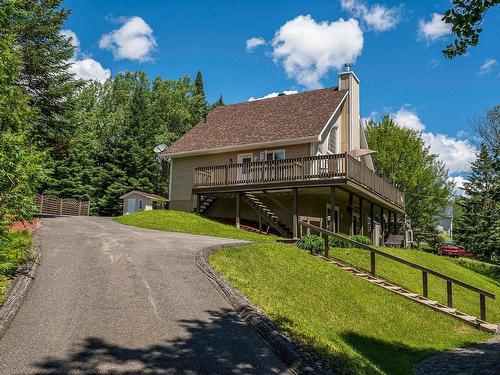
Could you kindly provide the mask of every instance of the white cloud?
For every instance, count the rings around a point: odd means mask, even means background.
[[[369,28],[375,31],[381,32],[389,30],[393,28],[399,23],[401,16],[401,7],[395,7],[389,8],[380,4],[375,4],[371,6],[367,6],[364,1],[354,0],[341,0],[341,5],[342,9],[363,20]]]
[[[451,177],[451,175],[448,179],[448,182],[450,182],[454,184],[454,193],[457,195],[464,195],[464,189],[465,183],[469,181],[468,180],[462,176],[458,175],[458,176]]]
[[[253,52],[253,50],[259,46],[265,45],[266,43],[266,41],[261,37],[255,37],[248,39],[246,42],[246,50],[249,52]]]
[[[443,14],[433,13],[430,21],[420,20],[418,33],[419,37],[428,41],[435,41],[447,35],[451,34],[451,25],[442,21]]]
[[[76,77],[86,80],[95,80],[101,82],[103,82],[111,76],[111,70],[103,68],[101,64],[95,60],[91,58],[84,58],[79,60],[73,60],[71,66],[69,70],[76,75]]]
[[[156,45],[156,41],[151,28],[141,17],[135,16],[123,20],[123,26],[109,33],[103,35],[100,40],[99,45],[100,49],[106,49],[111,50],[115,59],[125,59],[134,60],[142,62],[152,60],[151,53]]]
[[[361,53],[363,46],[363,33],[359,26],[358,21],[354,19],[344,20],[342,18],[332,22],[317,22],[309,15],[301,15],[283,24],[276,33],[272,42],[274,62],[282,64],[289,78],[293,78],[299,83],[309,88],[316,88],[321,87],[320,81],[332,68],[340,69],[345,62],[353,63]]]
[[[468,170],[471,162],[475,160],[476,148],[467,140],[454,138],[444,134],[428,132],[425,131],[426,127],[419,118],[416,111],[405,105],[400,108],[397,112],[391,115],[397,124],[401,126],[410,128],[418,131],[422,131],[422,137],[426,145],[430,147],[430,152],[437,155],[440,160],[444,162],[450,173],[460,172]]]
[[[278,92],[273,92],[268,94],[263,96],[264,97],[260,97],[254,98],[256,97],[251,97],[247,100],[249,101],[252,101],[269,98],[276,97],[281,93]],[[295,94],[299,92],[296,90],[286,90],[282,92],[282,93],[286,95]]]
[[[61,30],[60,34],[69,40],[75,48],[75,52],[73,57],[68,62],[72,65],[68,68],[71,73],[75,74],[76,78],[87,80],[95,80],[101,82],[103,82],[111,76],[111,72],[110,69],[106,69],[97,61],[87,56],[80,52],[80,42],[75,32],[69,29]]]
[[[397,124],[403,127],[407,127],[414,130],[418,131],[422,131],[425,129],[425,125],[421,121],[414,110],[407,106],[403,106],[396,112],[391,115],[394,119]]]
[[[76,50],[78,50],[80,45],[80,42],[75,32],[69,29],[64,29],[60,31],[60,35],[61,35],[70,41],[73,46],[74,46]]]
[[[497,60],[492,58],[486,58],[484,62],[481,66],[477,74],[480,75],[484,75],[492,71],[498,64]]]

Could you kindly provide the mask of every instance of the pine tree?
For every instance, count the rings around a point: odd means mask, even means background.
[[[198,70],[198,71],[195,78],[194,84],[194,88],[195,94],[199,95],[205,99],[205,94],[203,81],[202,74],[200,70]]]
[[[500,191],[500,170],[498,160],[498,155],[491,155],[488,151],[488,147],[482,143],[477,159],[471,164],[471,171],[468,181],[464,185],[465,195],[459,199],[460,209],[461,214],[457,219],[455,225],[455,233],[458,241],[468,249],[484,259],[491,260],[493,256],[500,257],[500,203],[498,199]]]
[[[24,13],[24,18],[18,25],[17,33],[19,37],[17,41],[22,58],[22,67],[19,81],[30,98],[30,104],[38,113],[38,119],[33,125],[31,137],[40,148],[50,150],[52,155],[61,156],[67,150],[69,141],[73,135],[74,127],[68,114],[72,109],[75,90],[81,85],[69,70],[72,58],[74,54],[74,48],[70,41],[59,34],[70,11],[60,7],[63,0],[19,0],[19,7]]]

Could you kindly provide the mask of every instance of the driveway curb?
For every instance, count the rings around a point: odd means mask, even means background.
[[[214,287],[231,305],[240,317],[270,345],[272,349],[277,355],[294,373],[305,374],[330,374],[334,371],[311,354],[305,351],[297,344],[293,341],[272,321],[265,315],[261,309],[253,304],[238,290],[234,288],[218,273],[210,266],[208,258],[211,254],[220,249],[230,247],[248,245],[248,242],[244,243],[236,243],[212,246],[204,248],[197,253],[196,258],[196,264],[204,273]]]
[[[0,306],[0,339],[3,337],[20,308],[35,278],[36,273],[41,255],[41,251],[39,245],[34,245],[32,248],[32,252],[34,259],[27,262],[17,271],[16,277],[12,280],[11,284],[6,293],[4,302]]]

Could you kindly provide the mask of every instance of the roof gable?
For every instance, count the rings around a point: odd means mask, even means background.
[[[139,195],[145,198],[152,199],[166,200],[166,198],[156,194],[143,192],[141,191],[133,190],[129,192],[121,196],[120,195],[120,199],[124,199],[134,194]]]
[[[220,106],[208,114],[207,118],[201,121],[175,143],[164,151],[165,155],[171,154],[206,151],[219,148],[236,147],[264,143],[295,140],[305,138],[318,137],[334,112],[342,102],[348,91],[335,88],[328,88],[287,95],[230,105]]]

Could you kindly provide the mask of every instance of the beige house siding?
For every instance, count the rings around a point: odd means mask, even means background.
[[[238,154],[243,154],[252,153],[255,160],[259,160],[261,151],[267,151],[284,149],[286,158],[302,157],[311,155],[310,143],[303,143],[305,144],[291,145],[282,147],[262,148],[237,152],[232,152],[185,157],[173,158],[171,162],[172,184],[170,188],[170,209],[186,211],[192,211],[196,202],[194,201],[192,192],[193,184],[193,175],[194,167],[229,164],[238,162]]]

